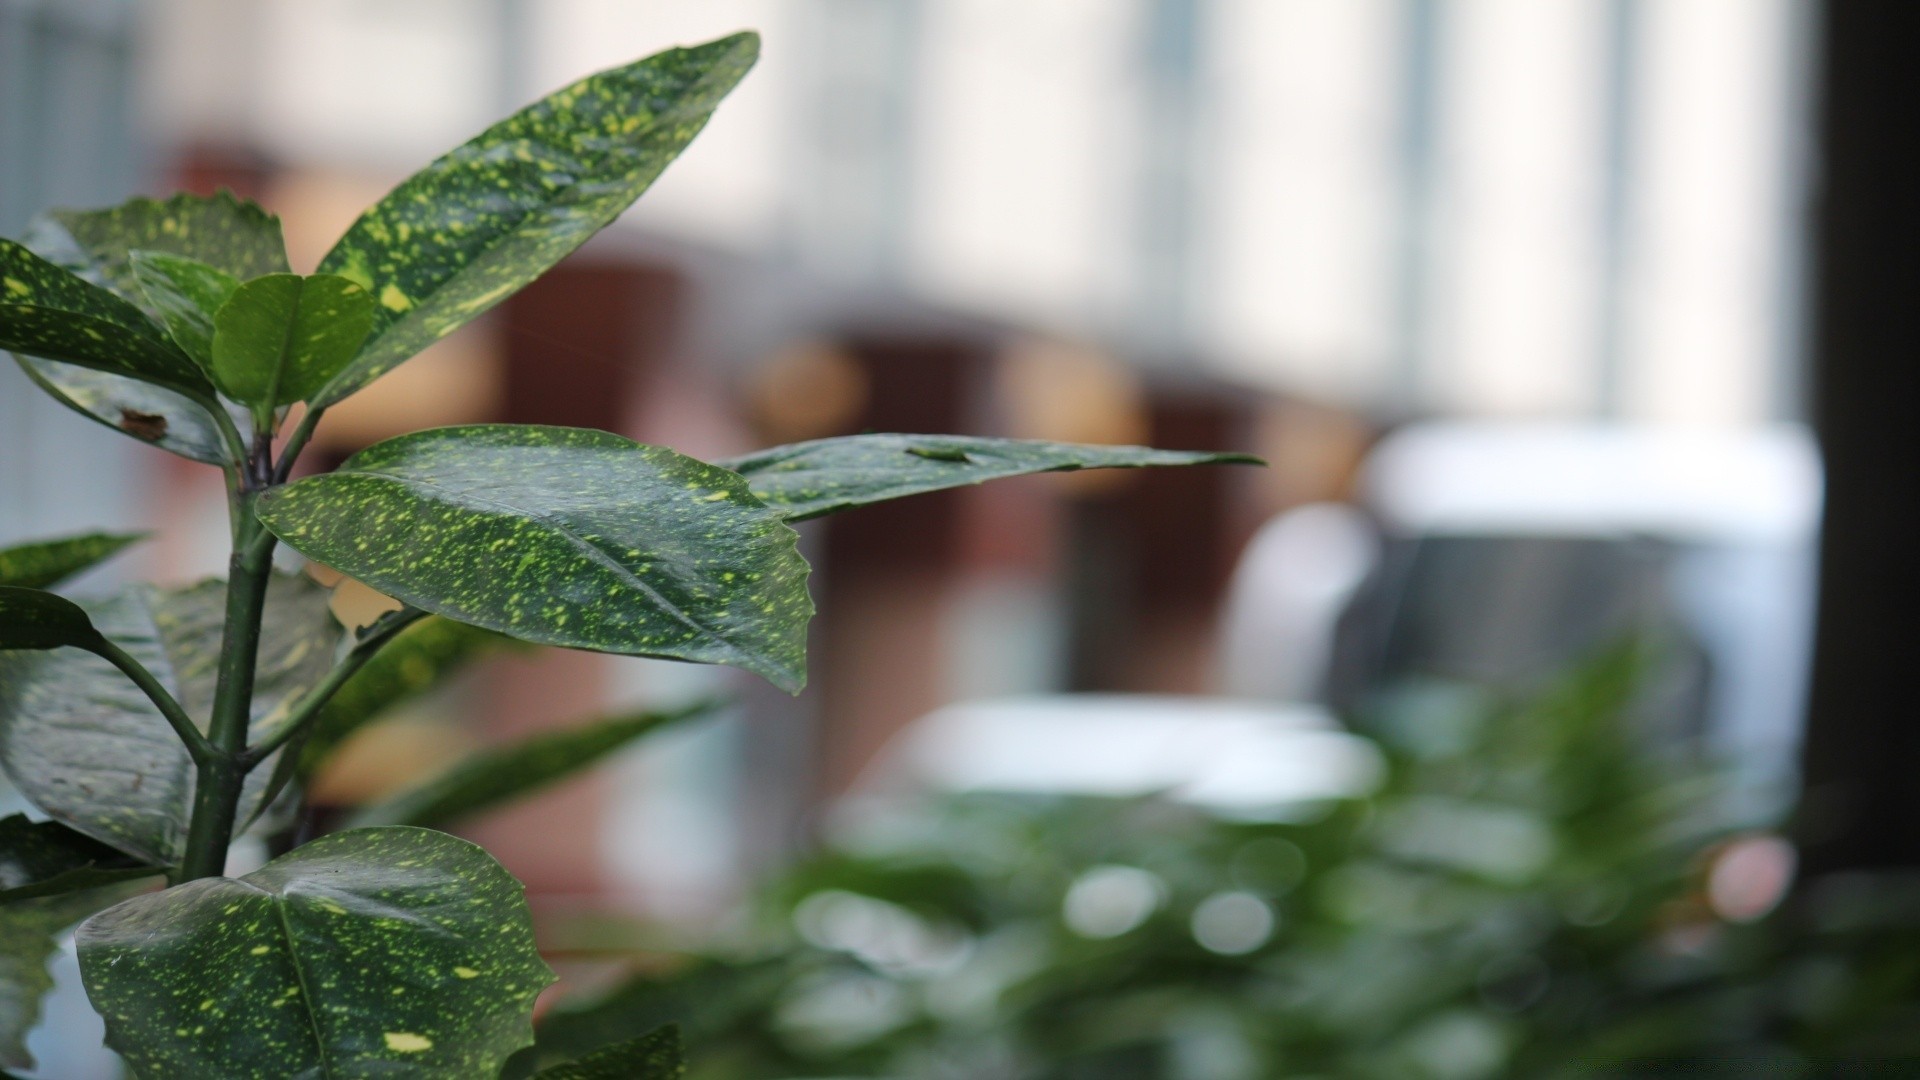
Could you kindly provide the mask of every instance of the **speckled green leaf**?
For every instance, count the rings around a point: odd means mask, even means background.
[[[185,833],[196,772],[174,732],[150,701],[107,661],[75,649],[0,653],[0,761],[19,790],[54,819],[155,865],[176,861]],[[82,603],[96,628],[147,667],[196,719],[204,721],[211,703],[224,607],[224,584],[216,581],[177,591],[138,585],[107,599]],[[255,734],[269,732],[293,699],[317,683],[331,668],[340,631],[327,606],[328,593],[304,578],[278,574],[271,584],[263,625],[253,707]],[[250,776],[241,819],[252,816],[272,771],[263,766]]]
[[[145,538],[145,533],[114,534],[93,533],[32,542],[0,549],[0,586],[48,588],[109,558],[126,547]]]
[[[140,310],[118,296],[46,260],[13,241],[0,239],[0,349],[70,363],[191,393],[210,391],[210,384],[192,360],[176,346]]]
[[[506,646],[525,648],[523,644],[482,628],[431,616],[412,625],[388,642],[333,695],[310,726],[300,757],[298,774],[309,777],[347,738],[362,727],[438,685],[487,652]]]
[[[373,829],[342,832],[312,842],[240,879],[208,878],[123,903],[83,923],[76,937],[83,975],[92,1002],[107,1023],[107,1040],[143,1078],[218,1077],[228,1080],[370,1077],[461,1080],[496,1076],[507,1055],[530,1042],[533,999],[553,978],[537,954],[521,886],[482,849],[446,834],[420,829]]]
[[[138,883],[125,883],[114,886],[0,904],[0,1066],[32,1069],[34,1063],[24,1039],[39,1021],[42,999],[54,984],[46,966],[58,948],[58,935],[73,924],[117,902],[144,886]]]
[[[295,550],[419,608],[535,643],[739,666],[795,691],[804,683],[805,627],[812,610],[794,531],[750,494],[740,476],[667,450],[594,430],[512,425],[477,425],[424,431],[379,443],[349,458],[338,471],[270,490],[256,504],[260,519]]]
[[[135,305],[146,307],[146,299],[129,260],[133,251],[148,251],[188,257],[242,280],[289,270],[279,220],[254,204],[223,190],[210,197],[181,193],[164,200],[139,197],[115,207],[91,210],[54,210],[37,218],[28,228],[25,244],[51,261],[113,291]],[[156,318],[159,311],[147,308]]]
[[[718,703],[704,702],[675,710],[646,712],[614,717],[560,731],[547,732],[474,755],[440,774],[379,803],[364,808],[351,820],[354,826],[404,825],[441,827],[540,790],[609,756],[641,737],[668,725],[713,712]]]
[[[50,650],[68,646],[91,648],[100,638],[85,610],[73,602],[54,593],[23,587],[0,586],[0,650]]]
[[[239,278],[192,258],[160,252],[134,251],[130,258],[131,269],[144,297],[147,309],[159,318],[172,340],[205,371],[213,372],[214,316],[239,286]]]
[[[68,407],[97,422],[155,446],[196,461],[217,465],[228,461],[228,451],[214,417],[193,400],[156,385],[79,366],[15,354],[15,360],[40,388]]]
[[[679,1029],[675,1026],[669,1026],[636,1039],[603,1048],[575,1061],[545,1069],[535,1075],[534,1080],[678,1080],[686,1074]]]
[[[363,287],[338,275],[321,274],[303,278],[293,274],[277,274],[249,281],[234,292],[215,317],[216,330],[212,343],[213,371],[216,384],[229,398],[261,408],[272,408],[307,399],[354,357],[372,324],[374,304]]]
[[[5,904],[31,898],[60,895],[156,874],[158,869],[141,863],[108,846],[56,822],[35,822],[18,813],[0,820],[0,918],[4,918]]]
[[[1245,454],[1171,451],[1131,446],[1106,446],[944,435],[869,434],[826,439],[776,447],[719,463],[746,476],[754,494],[767,504],[784,511],[790,520],[801,520],[897,498],[1018,475],[1095,468],[1123,468],[1237,463],[1260,464],[1260,459]]]
[[[372,333],[357,359],[316,397],[321,407],[345,397],[531,282],[629,207],[700,131],[715,108],[758,58],[758,36],[744,33],[692,48],[675,49],[586,78],[533,104],[427,166],[362,216],[324,259],[319,269],[351,278],[366,287],[379,304]]]

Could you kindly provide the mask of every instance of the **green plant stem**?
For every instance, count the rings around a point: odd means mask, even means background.
[[[355,674],[390,640],[404,628],[427,614],[411,607],[384,615],[365,629],[348,654],[325,678],[296,704],[281,727],[270,736],[246,750],[244,760],[249,768],[256,766],[283,746],[308,725],[341,687]]]
[[[200,766],[215,755],[214,748],[176,699],[148,669],[110,640],[101,635],[95,644],[89,647],[91,651],[112,663],[140,688],[159,710],[185,745],[192,760]]]
[[[279,464],[273,471],[274,483],[285,483],[289,477],[294,464],[313,434],[324,410],[309,406],[284,445]]]
[[[207,737],[214,752],[198,764],[196,791],[185,851],[176,884],[222,874],[248,768],[244,753],[250,717],[257,654],[274,540],[252,514],[252,492],[243,490],[238,496],[236,542],[227,585],[225,629]]]

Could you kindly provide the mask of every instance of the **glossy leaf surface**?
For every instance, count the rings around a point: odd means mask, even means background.
[[[88,210],[54,210],[31,222],[25,244],[42,255],[144,308],[145,298],[130,261],[133,251],[146,251],[181,256],[204,263],[241,280],[289,270],[279,220],[256,205],[224,190],[210,197],[181,193],[162,200],[140,197],[111,208]]]
[[[537,102],[425,167],[362,216],[324,259],[319,270],[346,276],[366,287],[378,304],[373,331],[357,358],[316,397],[322,408],[350,394],[534,280],[630,206],[701,130],[711,113],[758,57],[758,36],[747,32],[689,49],[675,49],[586,78]]]
[[[147,443],[196,461],[218,465],[228,460],[227,446],[213,416],[190,398],[153,384],[75,365],[16,355],[15,360],[38,386],[61,403],[92,420]]]
[[[85,610],[73,602],[50,592],[29,588],[0,586],[0,650],[49,650],[67,646],[91,648],[100,639]]]
[[[545,1069],[536,1074],[535,1080],[678,1080],[686,1074],[680,1035],[677,1027],[669,1026],[636,1039],[603,1048],[575,1061]]]
[[[18,813],[0,820],[0,905],[37,897],[60,895],[156,874],[156,868],[139,863],[120,852],[56,822],[35,822]],[[0,906],[0,919],[5,919],[5,908]]]
[[[89,997],[107,1022],[107,1041],[144,1077],[290,1078],[382,1077],[458,1080],[496,1076],[508,1055],[530,1042],[533,999],[553,978],[537,954],[521,886],[485,852],[468,842],[426,829],[378,829],[342,832],[316,840],[240,879],[208,878],[123,903],[83,923],[76,940]]]
[[[776,447],[719,463],[747,477],[754,495],[796,521],[912,495],[1025,474],[1098,468],[1125,468],[1245,463],[1260,464],[1260,459],[1245,454],[1171,451],[1131,446],[1107,446],[945,435],[869,434],[826,439]]]
[[[187,257],[158,252],[136,251],[131,256],[131,268],[149,309],[159,319],[173,341],[203,369],[211,374],[213,363],[214,315],[240,286],[239,279],[212,266]]]
[[[351,820],[355,826],[404,825],[440,828],[474,814],[497,807],[541,789],[602,760],[641,737],[666,726],[715,711],[715,703],[705,702],[680,710],[645,712],[615,717],[559,731],[548,732],[474,755],[440,774],[385,801],[364,808]]]
[[[185,836],[196,770],[171,727],[144,694],[106,660],[75,650],[0,653],[0,762],[20,791],[56,820],[150,863],[176,862]],[[141,586],[83,606],[94,626],[147,668],[202,723],[211,708],[224,606],[224,583],[208,582],[180,591]],[[270,586],[263,624],[253,706],[253,732],[270,731],[286,706],[330,671],[340,631],[327,606],[328,593],[305,578],[277,574]],[[272,771],[265,765],[250,775],[240,814],[244,822],[256,808]]]
[[[336,471],[270,490],[256,504],[260,519],[295,550],[416,607],[535,643],[744,667],[792,691],[804,684],[805,627],[812,610],[794,531],[750,494],[740,476],[674,452],[591,430],[513,425],[478,425],[425,431],[389,440],[355,454]]]
[[[379,651],[335,693],[312,723],[299,763],[300,775],[311,775],[342,742],[365,725],[445,681],[481,655],[503,646],[525,647],[493,631],[431,616],[404,630]]]
[[[216,330],[211,343],[214,382],[231,399],[260,408],[272,408],[308,399],[355,355],[372,324],[374,303],[363,287],[336,275],[322,274],[304,278],[294,274],[275,274],[250,281],[238,288],[214,317]]]
[[[55,896],[17,900],[0,905],[0,1066],[32,1069],[34,1062],[25,1045],[25,1037],[39,1022],[42,1000],[54,983],[46,967],[58,948],[58,936],[71,925],[121,900],[143,885],[122,885]]]
[[[145,538],[145,533],[112,534],[108,533],[91,533],[28,543],[0,549],[0,585],[39,589],[52,586],[113,556],[126,547]]]
[[[61,361],[180,390],[205,392],[211,388],[203,373],[140,310],[118,296],[46,260],[13,241],[0,239],[0,349]]]

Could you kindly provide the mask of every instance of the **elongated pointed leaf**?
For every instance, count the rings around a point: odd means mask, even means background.
[[[30,588],[0,586],[0,650],[49,650],[67,646],[91,649],[100,638],[84,609],[71,601],[52,593]]]
[[[144,886],[135,882],[55,896],[17,900],[0,905],[0,1066],[32,1069],[34,1062],[25,1045],[26,1035],[39,1023],[42,1000],[54,983],[46,967],[58,948],[58,935],[75,923],[127,897]]]
[[[1218,464],[1261,464],[1260,458],[1234,453],[1169,451],[1131,446],[1107,446],[945,435],[870,434],[818,440],[772,448],[719,463],[747,477],[755,496],[786,513],[789,520],[802,520],[896,498],[1025,474],[1097,468],[1124,468]]]
[[[311,725],[299,763],[298,774],[309,777],[354,731],[440,684],[486,652],[506,646],[525,648],[522,644],[488,630],[432,616],[404,630],[382,648],[334,694]]]
[[[60,895],[156,874],[159,869],[142,864],[112,848],[56,822],[34,822],[17,813],[0,820],[0,905],[31,898]],[[0,919],[5,919],[5,906],[0,906]]]
[[[533,999],[553,978],[537,954],[521,886],[482,849],[446,834],[420,829],[378,829],[343,832],[314,841],[240,879],[208,878],[123,903],[83,923],[76,940],[89,997],[107,1022],[107,1041],[143,1076],[279,1080],[290,1077],[405,1077],[414,1080],[467,1080],[497,1076],[506,1056],[530,1042]]]
[[[535,1080],[678,1080],[686,1074],[680,1035],[677,1027],[669,1026],[637,1039],[603,1048],[575,1061],[545,1069],[535,1075]]]
[[[149,700],[106,660],[71,649],[52,652],[0,652],[0,763],[22,793],[56,820],[151,864],[176,862],[186,832],[196,771],[172,729]],[[143,585],[83,606],[96,628],[149,669],[195,718],[204,719],[210,709],[224,608],[224,583],[208,582],[188,589],[167,591]],[[270,587],[262,629],[253,708],[255,734],[273,729],[291,701],[317,683],[331,667],[340,631],[327,606],[328,593],[305,578],[277,575]],[[270,778],[271,765],[250,775],[240,819],[252,815]]]
[[[265,492],[255,506],[262,521],[293,549],[417,607],[534,643],[741,666],[795,691],[804,683],[805,627],[812,610],[794,532],[750,494],[739,476],[665,449],[590,430],[512,425],[479,425],[426,431],[389,440],[357,453],[334,472]]]
[[[354,826],[407,825],[439,828],[530,794],[600,761],[643,736],[671,724],[714,712],[718,703],[704,702],[680,710],[645,712],[611,718],[556,732],[548,732],[472,756],[440,774],[383,802],[363,808],[352,820]]]
[[[15,361],[43,391],[83,416],[149,444],[196,461],[219,466],[229,460],[228,447],[213,416],[191,399],[156,385],[79,366],[15,354]]]
[[[279,220],[256,205],[223,190],[210,197],[181,193],[164,200],[141,197],[108,209],[51,211],[30,223],[25,244],[53,262],[111,290],[143,309],[147,302],[130,261],[132,251],[157,252],[194,259],[242,280],[289,270]],[[158,309],[145,308],[158,319]]]
[[[322,274],[304,278],[290,274],[276,274],[250,281],[236,289],[214,318],[216,330],[211,344],[214,379],[229,398],[260,408],[272,408],[307,399],[352,359],[371,327],[375,305],[363,287],[338,275]]]
[[[145,533],[112,534],[108,533],[92,533],[29,543],[0,549],[0,585],[39,589],[50,587],[113,556],[126,547],[146,537]]]
[[[211,385],[186,354],[173,345],[139,309],[105,289],[92,284],[10,240],[0,239],[0,349],[70,363],[191,393],[210,391]]]
[[[188,257],[159,252],[135,251],[130,256],[131,269],[149,309],[161,320],[175,344],[190,356],[203,371],[213,372],[214,317],[239,286],[239,280],[225,271]]]
[[[379,304],[372,333],[358,357],[315,398],[321,408],[349,395],[529,283],[628,208],[700,131],[712,112],[758,57],[758,36],[746,32],[693,48],[675,49],[583,79],[504,120],[411,177],[359,219],[320,264],[320,271],[343,275],[365,286]]]

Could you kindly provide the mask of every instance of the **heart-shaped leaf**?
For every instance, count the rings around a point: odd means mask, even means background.
[[[0,239],[0,348],[152,383],[190,394],[209,392],[211,385],[188,356],[171,343],[140,310],[118,296],[46,260],[13,241]]]
[[[16,900],[0,906],[0,1066],[32,1069],[34,1062],[25,1044],[26,1035],[39,1023],[42,999],[54,984],[46,966],[58,948],[58,935],[73,924],[121,900],[144,885],[125,883],[116,886],[38,898]]]
[[[804,684],[805,627],[812,611],[796,534],[749,493],[740,476],[674,452],[594,430],[515,425],[479,425],[423,431],[382,442],[349,458],[338,471],[269,490],[255,504],[261,522],[303,554],[416,607],[535,643],[745,667],[792,691]]]
[[[159,252],[134,251],[130,258],[132,270],[146,300],[146,306],[159,317],[174,342],[205,371],[213,373],[213,342],[215,331],[215,315],[239,286],[238,279],[210,265],[191,258]]]
[[[159,869],[139,863],[120,852],[56,822],[34,822],[17,813],[0,820],[0,906],[24,899],[60,895],[156,874]],[[5,919],[5,908],[0,908],[0,919]]]
[[[230,398],[263,411],[307,399],[354,357],[373,322],[374,304],[364,288],[338,275],[322,274],[304,278],[294,274],[275,274],[250,281],[238,288],[217,312],[211,349],[215,383]]]
[[[676,710],[644,712],[610,718],[559,731],[547,732],[474,755],[439,774],[384,801],[361,809],[352,820],[354,826],[407,825],[437,828],[520,798],[600,761],[643,736],[668,725],[713,712],[718,704],[704,702]]]
[[[186,833],[196,775],[184,746],[153,703],[105,659],[74,650],[0,653],[0,762],[21,792],[57,820],[151,864],[176,862]],[[224,583],[213,581],[179,591],[137,586],[108,599],[82,604],[94,627],[146,667],[195,719],[210,712],[225,605]],[[329,593],[302,576],[276,575],[270,586],[263,620],[253,706],[255,734],[271,731],[290,703],[329,672],[340,631],[328,608]],[[258,806],[272,771],[264,766],[250,775],[240,820],[246,821]]]
[[[100,638],[84,609],[73,602],[50,592],[29,588],[0,586],[0,650],[49,650],[67,646],[91,649]]]
[[[118,534],[92,533],[29,543],[0,550],[0,585],[28,588],[47,588],[112,556],[131,544],[145,538],[145,533]]]
[[[534,1080],[678,1080],[686,1074],[679,1030],[676,1026],[669,1026],[635,1039],[603,1048],[577,1060],[543,1070],[535,1075]]]
[[[196,461],[219,466],[229,461],[229,449],[212,414],[192,399],[156,385],[79,366],[15,354],[15,361],[43,391],[81,415],[152,445]]]
[[[776,447],[719,463],[747,477],[752,491],[762,501],[785,512],[789,520],[801,520],[901,497],[1025,474],[1097,468],[1124,468],[1218,464],[1263,464],[1259,458],[1243,454],[1160,450],[1134,446],[1107,446],[945,435],[870,434],[825,439]]]
[[[206,264],[240,280],[289,270],[279,220],[256,205],[223,190],[210,197],[181,193],[164,200],[140,197],[111,208],[88,210],[54,210],[29,223],[26,245],[53,262],[111,290],[137,306],[147,302],[130,260],[135,250],[182,256]],[[158,319],[160,312],[148,309]]]
[[[319,393],[313,403],[322,408],[344,398],[531,282],[629,207],[700,131],[715,108],[758,58],[758,36],[744,33],[692,48],[673,49],[574,83],[502,121],[408,179],[355,223],[319,266],[322,272],[341,274],[365,286],[378,303],[373,331],[356,359]]]
[[[375,1076],[457,1080],[497,1076],[506,1057],[532,1040],[533,1000],[553,978],[537,954],[521,886],[480,848],[445,834],[422,829],[368,829],[339,833],[316,840],[240,879],[208,878],[125,902],[85,922],[75,938],[90,999],[107,1023],[107,1040],[141,1076],[255,1078]]]

